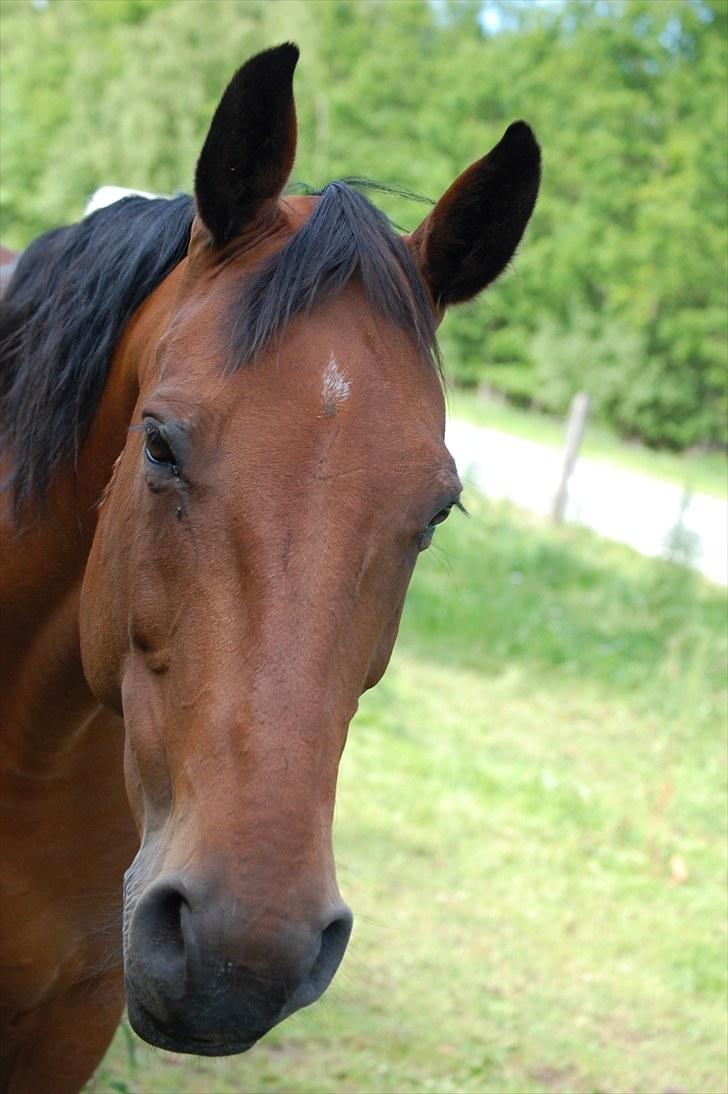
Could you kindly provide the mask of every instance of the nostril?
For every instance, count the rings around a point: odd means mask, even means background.
[[[309,1005],[321,996],[333,978],[343,957],[351,933],[353,917],[347,908],[328,924],[321,933],[319,943],[319,952],[309,972],[297,989],[291,1002],[295,1002],[296,1007]]]
[[[184,955],[185,943],[183,925],[183,916],[188,910],[186,902],[181,893],[172,890],[161,895],[156,907],[156,929],[151,932],[155,945],[167,951],[169,956]]]
[[[191,945],[191,914],[188,903],[183,893],[173,886],[164,885],[147,892],[140,902],[134,918],[133,933],[137,939],[144,939],[143,951],[146,963],[167,979],[171,971],[184,969]]]
[[[344,953],[351,933],[353,919],[350,911],[345,908],[323,930],[319,936],[317,952],[308,971],[292,993],[278,1017],[279,1021],[300,1009],[313,1003],[322,995],[335,975]]]

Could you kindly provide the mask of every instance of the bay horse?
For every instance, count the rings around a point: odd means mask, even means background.
[[[539,185],[540,153],[529,126],[514,122],[491,152],[461,174],[414,232],[403,238],[354,187],[337,181],[315,194],[284,196],[297,144],[292,80],[299,50],[288,43],[255,56],[236,73],[217,107],[196,167],[194,198],[129,198],[37,239],[20,258],[6,294],[2,323],[3,488],[3,880],[2,1007],[5,1090],[49,1094],[75,1091],[90,1077],[108,1047],[126,999],[131,1026],[145,1041],[176,1052],[217,1055],[243,1052],[285,1017],[315,1001],[329,985],[347,946],[353,919],[337,888],[331,834],[338,763],[360,694],[380,680],[390,657],[414,563],[460,498],[461,485],[444,441],[444,404],[434,331],[446,308],[479,293],[509,262],[530,218]]]

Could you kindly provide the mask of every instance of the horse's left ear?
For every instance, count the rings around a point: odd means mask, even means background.
[[[408,240],[437,308],[443,308],[472,298],[497,277],[510,261],[524,232],[534,207],[540,182],[540,148],[530,128],[523,120],[509,126],[499,143],[485,156],[460,175]]]
[[[215,113],[197,164],[195,179],[195,193],[199,216],[209,231],[215,244],[222,245],[234,238],[276,203],[288,179],[294,162],[296,146],[296,119],[293,95],[293,75],[299,55],[298,48],[291,42],[255,55],[236,73],[224,93]]]

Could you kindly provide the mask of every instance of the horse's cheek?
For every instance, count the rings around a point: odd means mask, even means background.
[[[381,635],[369,664],[367,675],[363,690],[368,690],[376,686],[383,676],[388,666],[397,637],[404,604],[404,595],[390,620]]]

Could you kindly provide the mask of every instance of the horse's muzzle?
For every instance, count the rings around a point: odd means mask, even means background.
[[[190,883],[170,878],[149,887],[132,914],[125,958],[128,1014],[132,1027],[145,1041],[171,1051],[216,1056],[244,1052],[285,1017],[317,1000],[330,983],[342,959],[352,929],[352,913],[342,904],[328,911],[315,927],[281,918],[264,930],[260,917],[232,916],[223,900],[194,899]]]

